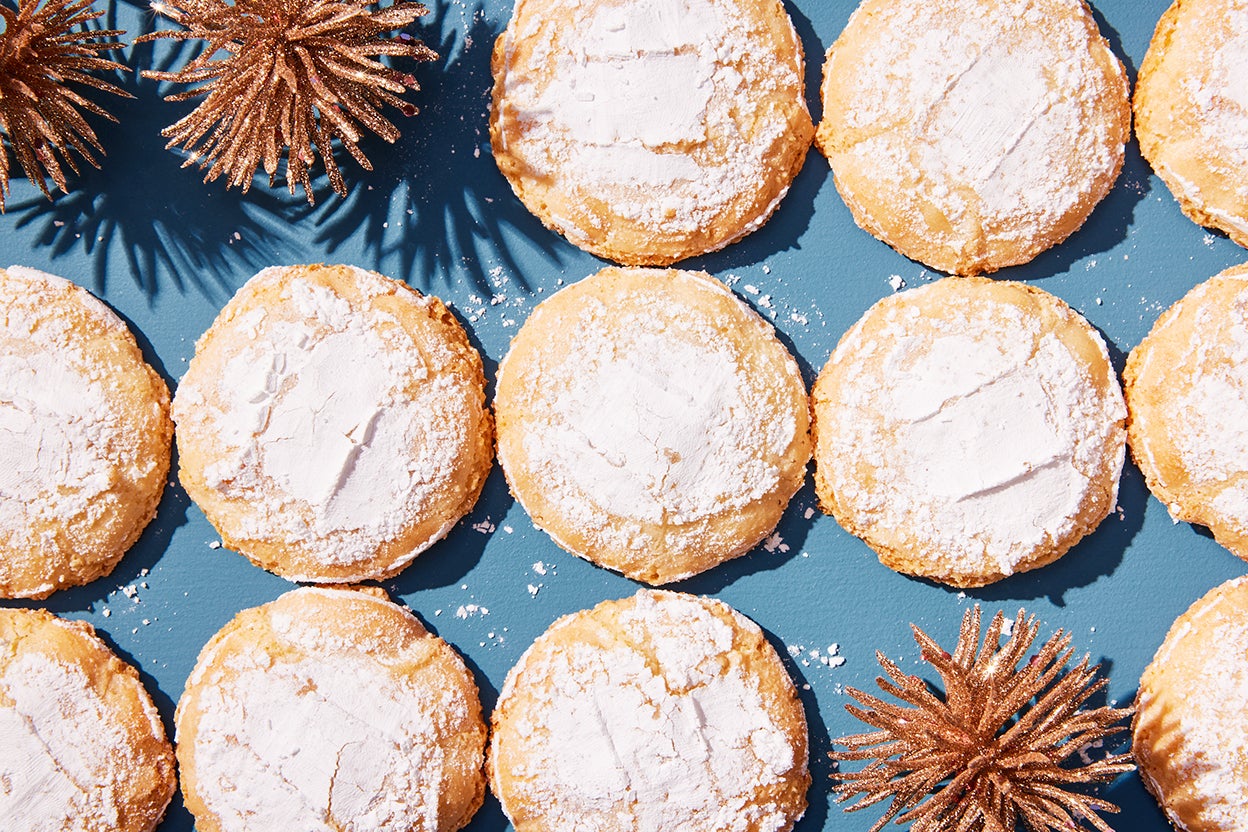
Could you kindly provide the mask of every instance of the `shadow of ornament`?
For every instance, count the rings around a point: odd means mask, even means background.
[[[348,240],[360,239],[381,270],[426,291],[434,288],[435,276],[446,286],[465,272],[484,296],[493,295],[489,272],[500,267],[517,276],[522,290],[530,290],[519,262],[517,246],[535,252],[556,266],[575,250],[524,209],[497,168],[490,151],[488,125],[492,79],[489,57],[499,30],[481,9],[442,4],[425,20],[420,37],[440,55],[438,62],[416,66],[415,74],[421,89],[410,98],[420,111],[416,118],[397,122],[403,136],[392,146],[370,137],[365,151],[374,162],[374,171],[357,171],[345,200],[332,200],[310,211],[318,228],[317,242],[332,252]]]

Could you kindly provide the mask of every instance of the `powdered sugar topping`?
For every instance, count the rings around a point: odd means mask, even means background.
[[[65,534],[70,518],[78,518],[83,528],[103,523],[102,518],[116,508],[106,496],[119,482],[142,480],[158,462],[147,457],[145,444],[137,439],[126,409],[134,405],[104,364],[94,361],[84,345],[102,333],[120,339],[128,337],[124,323],[100,301],[61,278],[17,266],[7,269],[9,286],[0,315],[0,531],[10,551],[53,552],[65,545],[56,532]]]
[[[1188,381],[1175,389],[1180,390],[1168,419],[1181,428],[1169,431],[1187,476],[1211,500],[1213,509],[1227,522],[1243,531],[1248,531],[1248,445],[1248,387],[1243,374],[1248,365],[1248,278],[1230,277],[1240,287],[1229,304],[1219,298],[1216,303],[1208,302],[1210,283],[1205,283],[1193,290],[1183,303],[1196,309],[1181,366],[1189,371]]]
[[[82,668],[55,659],[38,651],[22,651],[8,664],[0,681],[0,748],[5,749],[0,764],[0,826],[26,832],[60,832],[65,829],[120,829],[126,781],[143,765],[117,714],[109,709]],[[149,706],[151,719],[156,720],[155,710]]]
[[[869,171],[870,186],[894,198],[888,207],[929,236],[957,249],[975,245],[981,235],[992,242],[1024,243],[1052,228],[1084,202],[1095,187],[1107,190],[1122,158],[1121,127],[1097,116],[1099,101],[1112,94],[1126,100],[1121,68],[1116,79],[1106,79],[1097,57],[1110,57],[1102,42],[1089,49],[1089,29],[1075,2],[1019,2],[938,4],[868,3],[858,8],[846,31],[874,31],[869,48],[852,52],[853,58],[831,65],[825,82],[846,88],[838,95],[852,107],[824,115],[837,123],[841,138],[831,162],[849,202],[859,198],[848,171]],[[880,220],[875,225],[896,225],[896,219]]]
[[[716,830],[724,832],[783,829],[794,821],[794,808],[759,799],[770,788],[803,770],[806,764],[774,717],[775,693],[761,690],[758,679],[733,655],[733,630],[694,599],[640,592],[618,622],[623,631],[605,647],[577,640],[550,651],[539,642],[526,654],[504,688],[500,706],[523,685],[528,707],[509,714],[514,720],[500,741],[517,743],[508,753],[510,791],[549,828],[610,831],[623,825],[640,830]],[[752,624],[736,616],[736,627],[753,628]],[[557,636],[558,623],[544,639]]]
[[[173,404],[175,421],[218,458],[204,469],[206,484],[235,505],[240,526],[230,531],[236,537],[282,536],[307,548],[315,559],[328,565],[352,565],[373,557],[382,543],[393,538],[424,513],[454,473],[458,460],[473,440],[463,414],[480,408],[468,383],[438,369],[451,361],[448,347],[414,341],[392,314],[366,302],[392,290],[387,279],[369,272],[354,270],[367,300],[355,305],[326,286],[309,281],[291,281],[281,309],[253,308],[230,323],[239,339],[226,349],[219,378],[191,367]],[[255,288],[278,278],[281,270],[266,270],[253,279]],[[396,299],[416,305],[428,301],[403,294]]]
[[[378,832],[397,829],[430,832],[440,829],[439,798],[446,755],[438,743],[445,724],[464,719],[466,704],[455,695],[455,688],[410,675],[412,657],[370,653],[367,645],[340,636],[323,641],[329,628],[288,614],[273,618],[279,648],[240,647],[235,639],[228,654],[202,656],[193,680],[196,711],[194,745],[179,752],[194,760],[195,792],[226,830],[298,829],[313,832]]]
[[[1179,790],[1200,796],[1198,813],[1180,819],[1170,808],[1168,813],[1177,828],[1198,828],[1218,832],[1245,832],[1248,828],[1248,790],[1243,777],[1245,750],[1243,715],[1248,709],[1248,622],[1239,619],[1245,580],[1241,578],[1227,583],[1197,601],[1167,638],[1145,674],[1138,704],[1140,726],[1150,734],[1163,727],[1160,749],[1165,756],[1154,763],[1180,774]],[[1177,665],[1184,668],[1172,677],[1182,681],[1182,689],[1154,687],[1148,679]],[[1166,800],[1170,798],[1151,775],[1152,765],[1141,765],[1141,775],[1150,779],[1154,792]],[[1188,808],[1198,805],[1187,799]]]
[[[614,545],[629,546],[630,531],[612,526],[612,518],[631,523],[687,525],[742,508],[774,490],[789,473],[780,467],[799,431],[798,416],[788,405],[788,392],[801,383],[796,366],[787,355],[767,367],[776,376],[762,379],[748,372],[741,345],[724,336],[725,318],[691,306],[676,310],[669,306],[671,295],[659,282],[654,289],[633,289],[609,303],[592,297],[577,306],[575,322],[566,322],[578,336],[559,359],[539,351],[532,377],[540,393],[526,399],[531,424],[522,437],[529,465],[553,499],[577,527],[587,529]],[[765,325],[743,306],[737,314],[746,331],[774,342]],[[729,293],[708,279],[694,280],[670,278],[700,292]]]
[[[1180,765],[1190,770],[1195,792],[1209,797],[1203,817],[1215,825],[1209,828],[1238,832],[1248,829],[1248,793],[1241,775],[1244,757],[1243,714],[1248,712],[1248,665],[1242,657],[1248,656],[1248,623],[1224,619],[1212,639],[1223,659],[1208,661],[1205,675],[1183,693],[1185,712],[1196,717],[1184,721],[1186,742],[1174,750]]]
[[[1231,2],[1212,4],[1193,4],[1184,8],[1173,42],[1179,56],[1198,54],[1178,84],[1194,111],[1194,122],[1191,126],[1200,137],[1200,147],[1208,150],[1199,156],[1203,164],[1212,165],[1218,174],[1216,187],[1231,189],[1239,200],[1248,200],[1248,185],[1240,182],[1242,172],[1248,169],[1248,2]],[[1248,220],[1224,209],[1217,198],[1205,203],[1212,194],[1204,194],[1197,184],[1182,176],[1182,164],[1176,170],[1164,155],[1156,161],[1162,166],[1168,182],[1174,182],[1187,197],[1221,220],[1248,234]]]
[[[883,537],[904,536],[965,575],[986,568],[1007,575],[1035,551],[1072,535],[1093,492],[1109,480],[1116,484],[1125,451],[1125,406],[1117,384],[1103,391],[1058,336],[1043,329],[1039,319],[1008,303],[960,297],[957,317],[928,317],[916,328],[919,311],[900,294],[879,303],[843,341],[832,357],[838,402],[829,403],[818,432],[834,437],[836,452],[821,452],[820,468],[857,527],[877,529]],[[871,468],[871,481],[859,476],[862,465]],[[1097,341],[1108,368],[1104,344]]]
[[[802,88],[797,63],[747,60],[757,47],[737,8],[720,0],[648,0],[627,3],[578,0],[559,7],[562,16],[531,13],[523,0],[517,6],[508,36],[512,51],[520,40],[533,49],[528,66],[509,66],[499,83],[503,148],[523,159],[527,177],[553,181],[586,198],[609,198],[614,212],[665,233],[690,233],[702,228],[772,174],[771,150],[789,128],[784,119],[768,115],[762,102],[786,87]],[[792,106],[805,108],[797,95]],[[570,226],[564,233],[583,233]]]

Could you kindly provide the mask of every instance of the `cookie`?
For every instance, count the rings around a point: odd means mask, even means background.
[[[1248,578],[1238,578],[1220,585],[1201,598],[1175,621],[1159,650],[1141,677],[1133,726],[1133,753],[1142,779],[1176,828],[1188,832],[1242,832],[1245,828],[1244,806],[1248,804],[1248,733],[1245,729],[1245,715],[1248,711]]]
[[[1141,152],[1175,197],[1183,213],[1198,224],[1221,230],[1242,246],[1248,246],[1248,190],[1243,184],[1248,178],[1248,147],[1242,139],[1248,131],[1248,64],[1242,58],[1248,48],[1248,5],[1232,0],[1177,0],[1162,15],[1140,68],[1134,99],[1136,130]]]
[[[169,417],[169,392],[163,380],[145,361],[127,325],[101,301],[67,280],[23,267],[0,269],[0,498],[0,598],[43,598],[62,588],[84,584],[110,573],[156,513],[168,474],[173,427]]]
[[[774,529],[789,500],[803,482],[810,454],[808,403],[798,365],[767,324],[726,287],[703,272],[608,268],[545,299],[521,327],[500,367],[495,404],[499,459],[513,493],[538,526],[571,552],[641,582],[663,584],[696,574],[748,551]]]
[[[1225,271],[1194,288],[1162,315],[1146,338],[1128,356],[1124,377],[1129,414],[1128,433],[1133,458],[1142,471],[1151,492],[1166,506],[1174,519],[1208,526],[1219,543],[1248,561],[1248,267],[1247,263]]]
[[[803,48],[780,0],[573,0],[517,0],[512,18],[496,42],[492,62],[494,81],[490,131],[494,158],[520,200],[549,227],[586,251],[628,265],[665,265],[724,247],[761,226],[774,212],[804,162],[814,131],[804,98]]]
[[[1127,77],[1082,0],[940,0],[930,3],[863,0],[827,54],[822,81],[823,118],[814,141],[830,162],[837,188],[858,225],[913,260],[950,274],[980,274],[1029,261],[1076,231],[1111,188],[1121,168],[1131,127]]]
[[[1053,562],[1098,525],[1114,507],[1125,450],[1125,404],[1103,340],[1088,323],[1057,297],[1027,284],[957,276],[881,299],[843,336],[813,388],[816,489],[822,507],[852,533],[864,539],[890,569],[961,587],[981,586]]]
[[[301,588],[262,606],[242,611],[207,643],[190,676],[176,711],[177,752],[185,801],[200,832],[268,832],[285,829],[307,832],[452,832],[466,825],[483,801],[485,781],[482,769],[486,731],[474,679],[452,647],[428,632],[410,612],[386,599],[381,589]]]
[[[157,712],[135,669],[114,655],[85,622],[63,620],[45,611],[0,608],[0,771],[0,828],[17,832],[152,832],[160,821],[175,790],[174,755]]]
[[[644,590],[627,599],[607,602],[557,620],[525,653],[507,677],[494,713],[487,766],[492,790],[517,832],[677,830],[684,832],[785,832],[803,815],[809,785],[807,728],[803,708],[780,659],[756,625],[720,601],[672,592]]]
[[[475,504],[492,461],[492,419],[485,405],[482,362],[461,325],[440,301],[378,274],[350,266],[270,267],[242,286],[200,341],[173,402],[182,483],[227,544],[262,567],[295,581],[340,583],[393,576],[443,535]]]

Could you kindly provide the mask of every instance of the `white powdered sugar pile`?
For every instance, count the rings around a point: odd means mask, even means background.
[[[180,752],[193,758],[196,794],[227,829],[381,832],[394,829],[437,830],[443,756],[435,720],[463,713],[465,706],[445,687],[418,683],[380,659],[370,657],[358,639],[326,640],[327,629],[274,615],[274,630],[300,652],[314,651],[315,658],[283,658],[261,649],[234,652],[224,663],[232,677],[227,684],[202,685],[204,666],[213,658],[204,656],[187,686],[198,684],[194,747]]]
[[[522,158],[532,177],[557,181],[586,198],[608,198],[615,213],[668,233],[694,233],[774,175],[770,152],[788,128],[784,118],[769,116],[767,98],[793,85],[800,90],[801,78],[785,62],[748,59],[758,48],[738,9],[722,0],[645,0],[623,4],[575,0],[559,8],[569,19],[529,13],[526,25],[510,35],[509,45],[522,42],[533,47],[530,66],[506,73],[502,101],[521,127],[501,136],[507,151]],[[517,21],[525,16],[524,1],[514,11]],[[560,222],[567,234],[578,234],[570,223]],[[769,209],[753,225],[766,220]]]
[[[38,528],[66,522],[67,518],[99,516],[106,505],[98,499],[109,490],[118,469],[137,479],[145,472],[133,438],[124,430],[121,410],[126,404],[111,396],[100,368],[90,364],[83,351],[82,337],[66,318],[50,310],[64,302],[63,290],[71,285],[64,279],[21,267],[9,267],[9,274],[27,282],[21,293],[9,299],[0,317],[0,444],[0,531],[14,549],[57,548],[55,537],[37,538]],[[75,299],[98,329],[123,336],[126,328],[103,304],[81,291]]]
[[[0,766],[0,818],[5,818],[9,829],[25,832],[60,832],[66,829],[120,829],[122,808],[120,794],[130,772],[136,771],[141,764],[126,732],[95,690],[93,682],[81,668],[33,651],[25,651],[9,662],[0,681],[0,699],[13,703],[0,708],[0,747],[5,761]],[[149,706],[154,729],[163,735],[156,712]]]
[[[895,3],[887,7],[888,28],[914,36],[888,38],[860,56],[856,71],[828,79],[851,87],[845,94],[855,105],[842,115],[848,132],[856,138],[839,153],[833,168],[870,171],[875,183],[897,196],[894,208],[916,215],[928,203],[944,216],[952,245],[967,244],[959,235],[984,233],[992,240],[1027,242],[1039,229],[1056,225],[1090,194],[1090,172],[1103,176],[1115,171],[1123,149],[1112,141],[1111,125],[1087,117],[1096,100],[1108,94],[1100,70],[1088,48],[1088,31],[1079,15],[1053,13],[1057,3],[975,3],[973,12],[959,10],[965,4],[934,11],[928,4]],[[983,226],[969,221],[972,216],[988,218]]]
[[[612,526],[611,517],[635,523],[686,525],[741,508],[776,489],[782,474],[776,462],[784,457],[798,430],[796,414],[774,406],[774,389],[784,383],[750,376],[736,346],[716,329],[717,321],[705,314],[676,315],[634,311],[640,304],[632,302],[610,309],[595,299],[578,319],[577,338],[564,359],[542,365],[537,378],[545,393],[529,402],[537,429],[526,432],[523,445],[530,464],[566,516],[610,545],[629,546],[630,532]]]
[[[1248,364],[1248,279],[1237,279],[1243,287],[1229,306],[1214,308],[1202,304],[1202,297],[1208,293],[1208,283],[1197,287],[1185,302],[1201,306],[1195,320],[1183,364],[1192,370],[1190,387],[1176,400],[1171,418],[1176,428],[1169,431],[1182,465],[1195,485],[1209,495],[1211,508],[1240,530],[1248,530],[1248,384],[1244,376]]]
[[[366,300],[355,307],[327,288],[307,282],[292,282],[288,299],[303,319],[279,318],[258,307],[233,322],[235,334],[249,336],[227,361],[219,378],[189,372],[175,399],[174,416],[180,427],[190,423],[218,460],[205,469],[206,484],[234,503],[239,523],[235,536],[262,538],[277,535],[307,548],[315,559],[328,565],[350,565],[374,557],[380,544],[395,537],[423,513],[455,473],[457,461],[472,441],[464,414],[477,408],[469,383],[437,370],[454,358],[437,345],[417,344],[393,316],[366,303],[387,290],[385,278],[357,269]],[[410,303],[430,303],[428,299],[411,296]],[[265,281],[268,269],[252,280]]]
[[[590,830],[628,828],[643,830],[674,829],[735,832],[782,829],[793,817],[760,795],[805,764],[777,725],[757,679],[731,658],[733,630],[694,600],[681,599],[658,603],[645,592],[637,594],[632,611],[620,616],[621,635],[606,648],[576,640],[556,650],[542,649],[542,640],[523,657],[502,691],[500,703],[513,694],[519,676],[532,700],[515,718],[514,735],[522,751],[507,758],[520,761],[506,772],[527,805],[542,813],[545,828]],[[558,637],[558,624],[543,638]],[[738,627],[755,627],[738,616]]]
[[[894,304],[885,308],[882,327],[866,337],[862,324],[851,330],[832,357],[844,378],[838,389],[844,399],[831,412],[838,448],[852,449],[852,453],[832,453],[822,463],[839,499],[851,506],[856,524],[922,541],[963,571],[979,571],[984,562],[1006,575],[1035,550],[1070,535],[1092,489],[1112,475],[1114,484],[1123,461],[1125,405],[1117,385],[1103,392],[1056,335],[1042,330],[1041,320],[1005,303],[971,300],[955,320],[928,319],[936,334],[914,335],[907,320],[919,310]],[[858,477],[860,465],[871,466],[873,483]],[[1106,448],[1117,445],[1118,459],[1106,459]],[[1104,343],[1098,342],[1108,366]]]

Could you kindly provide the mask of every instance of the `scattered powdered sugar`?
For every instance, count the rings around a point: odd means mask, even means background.
[[[779,532],[774,532],[763,541],[762,545],[765,551],[772,553],[785,553],[789,552],[791,547],[786,543]]]
[[[840,646],[836,643],[832,643],[825,648],[809,647],[803,644],[787,644],[787,652],[792,659],[806,668],[818,665],[831,669],[839,668],[846,663],[846,658],[840,655]]]
[[[0,709],[0,748],[4,749],[0,767],[0,818],[5,819],[6,828],[28,832],[58,832],[64,829],[120,829],[124,783],[140,770],[141,762],[117,714],[113,713],[95,690],[93,682],[81,668],[33,651],[22,651],[8,663],[0,682],[0,698],[13,703]],[[148,716],[158,725],[154,707]]]
[[[238,527],[229,530],[235,537],[256,538],[279,536],[303,544],[326,565],[350,565],[374,556],[380,543],[395,537],[426,511],[454,473],[457,461],[472,441],[464,415],[478,407],[466,381],[438,370],[451,356],[435,343],[417,343],[392,315],[366,303],[353,305],[327,287],[310,282],[292,281],[282,309],[254,309],[231,323],[238,334],[248,336],[241,346],[224,346],[225,332],[215,342],[220,350],[233,350],[218,378],[191,366],[175,398],[174,413],[183,441],[207,449],[217,459],[203,471],[207,485],[232,503]],[[357,269],[358,282],[369,300],[388,291],[388,279]],[[280,276],[274,268],[252,278],[255,289]],[[423,304],[429,300],[401,294],[395,300]]]
[[[618,620],[619,633],[602,644],[576,640],[546,647],[568,620],[557,624],[528,651],[504,686],[499,705],[512,722],[496,733],[494,743],[515,743],[507,749],[509,789],[501,798],[510,813],[512,800],[522,801],[526,815],[537,814],[548,828],[594,830],[621,828],[736,831],[781,829],[793,821],[794,809],[763,799],[769,788],[797,775],[806,765],[775,718],[776,699],[733,653],[734,630],[697,600],[670,595],[660,603],[652,593],[640,592]],[[528,699],[523,710],[506,712],[506,700],[513,695]],[[736,615],[736,627],[755,627]]]
[[[561,15],[537,14],[520,0],[506,36],[507,62],[499,81],[500,141],[507,152],[523,159],[527,177],[557,182],[581,200],[608,198],[616,213],[667,233],[696,232],[774,175],[773,149],[789,128],[785,118],[770,111],[783,89],[802,89],[797,62],[748,60],[759,48],[758,33],[745,24],[739,9],[720,0],[644,0],[620,5],[575,0],[559,7]],[[516,65],[514,55],[521,45],[532,52],[527,66]],[[788,106],[805,109],[798,92]],[[556,217],[560,226],[576,224]],[[569,227],[564,233],[585,233]]]
[[[942,319],[928,316],[920,332],[912,326],[919,309],[906,302],[926,287],[881,301],[863,320],[873,322],[870,336],[860,322],[833,354],[840,401],[829,405],[826,425],[840,452],[820,454],[822,471],[858,527],[878,529],[883,536],[905,535],[934,557],[938,554],[964,573],[987,567],[1007,575],[1038,548],[1068,537],[1101,482],[1116,481],[1125,451],[1125,405],[1116,383],[1103,392],[1061,340],[1015,306],[990,299],[960,298],[960,314]],[[1089,331],[1097,343],[1108,367],[1103,341]],[[871,479],[860,476],[863,465],[871,468]]]

